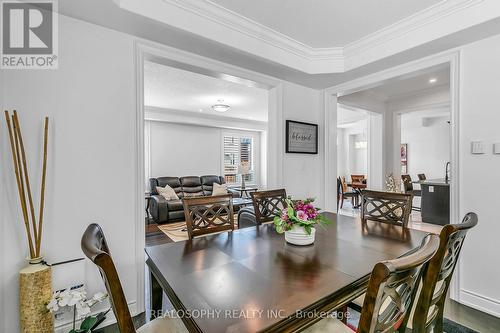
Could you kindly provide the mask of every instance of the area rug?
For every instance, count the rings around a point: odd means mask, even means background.
[[[158,225],[158,229],[162,232],[174,242],[184,241],[189,239],[185,220],[181,222],[171,223],[160,225]],[[235,216],[234,221],[234,228],[236,229],[238,228],[237,221],[237,216]]]
[[[480,333],[459,324],[448,319],[444,318],[443,325],[443,333]],[[349,328],[355,332],[360,319],[360,314],[355,311],[350,311],[350,316],[347,324]],[[412,331],[407,330],[408,333]]]
[[[444,318],[443,327],[443,331],[447,333],[480,333],[476,331],[468,328],[450,320]]]

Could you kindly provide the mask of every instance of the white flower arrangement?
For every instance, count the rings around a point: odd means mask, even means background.
[[[91,309],[95,304],[100,303],[108,297],[108,293],[98,292],[92,298],[88,299],[86,290],[82,287],[77,289],[73,289],[68,288],[64,290],[54,292],[50,301],[46,307],[52,313],[58,312],[60,308],[68,307],[73,308],[74,313],[73,316],[73,332],[75,325],[76,319],[86,318],[90,316],[91,312]]]

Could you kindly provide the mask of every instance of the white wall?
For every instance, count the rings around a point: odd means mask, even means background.
[[[80,239],[86,225],[98,221],[109,236],[108,240],[114,256],[127,299],[133,306],[137,293],[137,274],[135,270],[135,212],[134,208],[135,176],[134,167],[136,162],[134,137],[135,125],[135,77],[133,41],[129,36],[61,16],[59,23],[59,70],[2,70],[1,77],[3,84],[3,109],[19,110],[28,155],[33,190],[39,188],[43,117],[47,115],[51,119],[46,201],[43,246],[43,253],[49,263],[81,257]],[[2,281],[0,302],[6,307],[1,313],[1,332],[18,332],[18,272],[26,263],[27,249],[24,232],[21,226],[21,216],[4,122],[2,118],[1,125],[1,158],[3,205],[0,217],[3,230],[1,234]],[[89,261],[80,262],[84,276],[73,276],[75,282],[87,282],[89,293],[104,289],[98,271]],[[67,270],[62,273],[71,276],[76,270]]]
[[[354,122],[348,126],[350,127],[338,128],[339,143],[338,158],[338,168],[337,173],[340,177],[344,176],[349,181],[351,174],[362,174],[367,175],[368,157],[368,153],[367,149],[355,149],[354,144],[355,141],[367,141],[368,132],[367,127],[367,119]]]
[[[368,185],[370,189],[377,190],[381,190],[385,189],[385,164],[384,154],[387,150],[384,145],[384,118],[383,114],[375,113],[370,113],[368,117]]]
[[[283,174],[284,184],[288,194],[298,198],[317,197],[317,203],[320,207],[324,207],[323,196],[325,184],[324,179],[324,126],[323,99],[320,91],[304,87],[294,84],[286,82],[284,85],[284,119],[294,120],[312,123],[319,124],[319,154],[315,155],[301,154],[285,154],[284,159],[284,170]]]
[[[451,118],[447,117],[438,117],[430,118],[423,116],[421,111],[416,113],[404,114],[401,117],[401,143],[406,143],[408,146],[408,174],[414,179],[418,179],[417,174],[424,173],[428,179],[445,178],[445,165],[451,158],[451,132],[450,125],[446,122]]]
[[[392,173],[396,179],[400,179],[401,172],[400,159],[400,143],[402,143],[401,134],[401,115],[414,113],[429,114],[433,114],[448,115],[450,111],[450,89],[449,85],[443,85],[411,94],[407,94],[387,100],[387,110],[385,114],[385,140],[387,148],[384,161],[386,174]],[[437,178],[445,177],[441,175]]]
[[[500,182],[500,155],[492,155],[492,144],[500,141],[500,103],[498,86],[500,86],[500,35],[464,47],[461,55],[460,143],[460,204],[461,216],[471,210],[479,215],[479,226],[469,234],[464,246],[461,269],[461,300],[476,308],[485,310],[500,317],[500,289],[497,284],[500,279],[500,266],[497,261],[500,256],[499,238],[500,230],[498,208],[500,204],[498,189]],[[484,155],[470,155],[470,145],[473,140],[484,140],[486,147]]]
[[[260,150],[260,133],[256,132],[232,130],[213,127],[199,126],[151,121],[147,121],[146,126],[150,125],[150,173],[151,177],[167,176],[212,175],[222,175],[223,168],[222,159],[223,154],[221,141],[224,134],[228,133],[243,134],[254,138],[254,158],[257,169],[256,168],[257,175],[259,170]]]
[[[59,26],[59,69],[54,71],[38,70],[1,70],[0,81],[3,87],[1,97],[3,109],[19,109],[26,140],[34,188],[38,188],[40,156],[43,116],[51,116],[51,124],[44,238],[43,252],[50,263],[83,256],[80,247],[80,237],[88,223],[99,222],[106,232],[126,296],[134,312],[144,310],[135,308],[135,301],[142,290],[138,290],[135,256],[136,208],[142,210],[142,202],[135,203],[136,191],[143,190],[135,188],[136,146],[136,117],[134,47],[134,37],[60,15]],[[5,132],[5,123],[1,121],[1,184],[0,191],[1,207],[0,262],[1,266],[0,305],[0,332],[18,332],[18,271],[24,266],[27,253],[12,168]],[[320,147],[318,155],[287,154],[284,158],[283,175],[285,187],[290,194],[300,197],[309,196],[320,196],[324,193],[323,100],[319,91],[283,81],[284,118],[319,123]],[[66,280],[85,281],[90,292],[104,289],[98,271],[86,260],[80,264],[84,273],[76,274],[77,270],[59,270]]]

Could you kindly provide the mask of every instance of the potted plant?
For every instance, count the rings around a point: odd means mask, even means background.
[[[332,222],[324,216],[320,214],[320,209],[313,206],[314,199],[310,198],[305,200],[295,200],[286,199],[286,200],[287,207],[282,210],[274,219],[274,224],[275,228],[278,233],[285,233],[285,239],[288,243],[296,245],[309,245],[315,242],[315,225],[326,225]]]
[[[94,332],[98,325],[102,323],[105,319],[107,314],[110,310],[103,311],[95,315],[91,315],[91,308],[95,305],[105,300],[109,296],[105,293],[101,292],[96,293],[92,298],[87,298],[87,294],[84,288],[80,287],[81,288],[74,289],[68,288],[64,290],[55,292],[47,305],[47,309],[52,313],[58,312],[59,309],[67,307],[72,308],[73,313],[72,328],[69,333],[89,333]],[[80,328],[76,328],[76,323],[78,319],[83,319],[80,325]]]

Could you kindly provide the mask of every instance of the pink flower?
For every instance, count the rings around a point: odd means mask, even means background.
[[[296,213],[297,218],[301,220],[306,221],[308,220],[308,214],[302,210],[298,210]]]
[[[304,205],[303,201],[297,201],[294,206],[294,210],[296,211],[303,210],[305,209],[303,209]]]
[[[282,220],[287,221],[289,218],[288,214],[287,209],[282,209],[281,214],[281,218]]]
[[[318,214],[317,210],[313,205],[309,204],[305,205],[303,210],[305,211],[310,219],[315,219]]]

